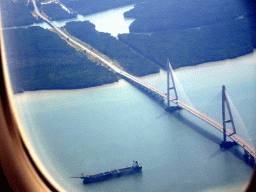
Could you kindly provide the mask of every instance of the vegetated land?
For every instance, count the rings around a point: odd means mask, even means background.
[[[6,40],[6,47],[7,59],[11,78],[11,82],[15,93],[19,92],[37,90],[66,89],[71,89],[84,88],[96,86],[117,81],[119,77],[114,73],[108,70],[104,67],[88,60],[86,56],[72,48],[56,34],[47,30],[45,30],[39,27],[31,27],[27,29],[18,29],[5,31],[4,36]]]
[[[3,0],[1,4],[0,8],[2,16],[2,24],[4,27],[21,26],[30,25],[34,23],[42,22],[42,20],[35,18],[32,14],[34,7],[31,1],[27,6],[28,0],[19,0],[15,1],[9,0]],[[81,14],[86,15],[103,11],[110,9],[116,8],[122,6],[128,5],[143,1],[144,0],[106,0],[75,0],[77,1],[69,0],[59,0],[63,3],[68,7]],[[40,4],[45,0],[37,0],[37,6],[47,15],[53,20],[59,20],[71,18],[76,17],[77,13],[70,14],[61,8],[60,5],[54,3],[42,5]]]
[[[176,29],[195,28],[233,20],[241,16],[246,17],[250,17],[255,16],[255,0],[249,0],[246,1],[242,0],[203,0],[205,1],[197,0],[181,0],[177,1],[169,0],[150,0],[145,2],[136,4],[134,9],[129,11],[124,14],[125,17],[131,17],[137,19],[130,25],[130,32],[153,32],[166,30],[171,29]]]
[[[47,4],[41,5],[41,8],[46,15],[50,17],[51,20],[62,20],[76,17],[78,15],[75,13],[69,13],[63,9],[60,5],[55,3],[50,3],[52,4]]]
[[[198,28],[169,30],[160,32],[135,34],[122,34],[117,37],[135,50],[159,65],[163,68],[166,68],[166,59],[169,58],[173,68],[175,68],[194,65],[206,62],[215,61],[233,58],[253,52],[253,47],[251,39],[251,34],[248,28],[250,23],[249,23],[248,19],[243,18],[235,20]]]
[[[30,25],[34,23],[41,22],[43,21],[41,19],[37,19],[34,17],[33,17],[32,13],[34,9],[34,8],[31,2],[27,7],[27,0],[20,0],[18,1],[2,1],[1,4],[0,11],[1,9],[2,19],[2,23],[3,27],[22,26],[26,25]]]
[[[207,0],[203,1],[195,0],[194,1],[188,0],[173,1],[165,0],[152,0],[142,3],[136,4],[135,8],[125,13],[125,17],[137,18],[130,26],[130,34],[119,35],[119,39],[124,42],[135,50],[159,65],[165,68],[166,58],[170,58],[174,68],[191,65],[237,57],[246,54],[251,53],[256,46],[256,27],[255,2],[252,0],[245,1],[239,0]]]
[[[160,71],[159,67],[155,64],[141,55],[134,51],[128,46],[109,34],[96,31],[95,29],[95,25],[87,21],[84,22],[71,22],[66,24],[65,29],[73,36],[89,44],[96,49],[106,55],[110,58],[116,60],[120,65],[123,69],[132,74],[138,76],[143,76],[148,74],[157,73]]]
[[[117,8],[123,6],[129,5],[140,2],[145,1],[143,0],[80,0],[76,1],[70,0],[61,0],[67,7],[71,8],[79,13],[79,14],[86,15],[90,14],[104,11],[110,9]]]

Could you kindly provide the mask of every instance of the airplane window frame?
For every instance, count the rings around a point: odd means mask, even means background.
[[[8,73],[5,53],[4,48],[4,42],[2,32],[0,29],[0,60],[1,64],[0,71],[1,75],[0,82],[0,126],[1,130],[0,139],[0,164],[2,168],[0,173],[1,177],[1,181],[2,187],[6,187],[10,190],[17,191],[65,191],[59,184],[55,182],[53,178],[47,173],[46,168],[43,167],[39,161],[39,159],[33,151],[32,146],[30,146],[22,130],[21,124],[18,117],[14,104],[12,88],[11,88],[9,75]],[[255,188],[256,178],[256,167],[255,167],[250,181],[245,191],[251,191]],[[0,25],[1,27],[1,20]]]
[[[15,191],[65,191],[54,180],[48,173],[46,169],[42,165],[39,160],[24,133],[15,108],[12,89],[10,83],[6,60],[2,30],[0,30],[0,60],[1,64],[0,71],[1,75],[0,84],[0,88],[1,92],[0,97],[0,125],[1,129],[0,140],[0,162],[2,169],[1,175],[4,181],[8,181],[8,183],[4,182],[4,185]],[[0,26],[2,26],[1,21],[0,22]]]

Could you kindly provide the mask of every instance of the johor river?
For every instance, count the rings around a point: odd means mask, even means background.
[[[122,7],[113,9],[102,12],[89,15],[85,16],[79,14],[76,18],[69,19],[60,21],[53,21],[53,24],[58,27],[64,27],[66,23],[70,22],[75,21],[75,22],[88,20],[89,21],[94,24],[95,24],[97,30],[101,32],[106,32],[111,34],[112,36],[117,37],[118,34],[125,33],[129,33],[129,28],[130,24],[136,19],[128,18],[124,18],[124,12],[126,12],[134,8],[134,5],[129,5]],[[45,22],[41,23],[30,25],[33,26],[39,26],[44,28],[45,29],[50,29],[51,27],[50,25]]]
[[[125,81],[121,80],[116,83],[92,88],[76,90],[60,90],[27,92],[15,95],[15,99],[22,123],[29,139],[45,167],[61,186],[68,191],[209,191],[240,187],[244,188],[250,179],[253,168],[243,160],[243,151],[238,145],[228,150],[220,149],[219,144],[222,140],[222,133],[199,119],[182,110],[171,113],[164,112],[164,104],[142,92]],[[224,84],[232,101],[232,111],[235,118],[237,133],[250,143],[256,146],[256,135],[255,126],[256,116],[255,112],[256,104],[256,51],[254,53],[234,59],[216,62],[207,63],[193,67],[186,67],[175,70],[175,78],[177,82],[179,97],[185,101],[190,101],[193,106],[221,122],[221,88]],[[129,166],[134,158],[143,166],[142,173],[91,184],[85,186],[80,179],[74,179],[69,177],[84,174],[94,174]],[[158,74],[152,75],[140,78],[162,90],[166,90],[166,72],[162,71]]]

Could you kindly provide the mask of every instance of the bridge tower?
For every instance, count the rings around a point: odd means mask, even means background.
[[[166,111],[173,111],[178,109],[182,109],[178,106],[178,96],[174,80],[173,74],[173,70],[170,63],[169,59],[167,59],[167,106],[165,108]],[[174,90],[175,98],[170,99],[170,90]],[[177,105],[173,106],[170,106],[170,100],[171,100]],[[170,78],[171,76],[172,85],[170,88]]]
[[[229,141],[228,142],[226,136],[227,138],[226,128],[228,123],[230,123],[233,130],[233,133],[229,134],[229,136],[230,136],[236,133],[235,125],[234,123],[232,114],[228,97],[227,96],[225,85],[223,85],[222,88],[222,112],[223,130],[223,142],[220,143],[220,147],[223,148],[228,148],[233,147],[231,146],[238,144],[235,142]],[[229,114],[229,119],[226,119],[226,108],[227,106],[228,116]]]

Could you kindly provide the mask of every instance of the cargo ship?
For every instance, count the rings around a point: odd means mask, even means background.
[[[138,162],[137,161],[133,161],[132,164],[132,166],[124,168],[113,170],[101,173],[100,173],[93,175],[85,175],[87,176],[82,175],[79,177],[70,177],[73,178],[79,178],[83,179],[83,183],[86,184],[100,181],[107,180],[113,178],[136,173],[141,172],[142,168],[142,166],[138,164]]]

